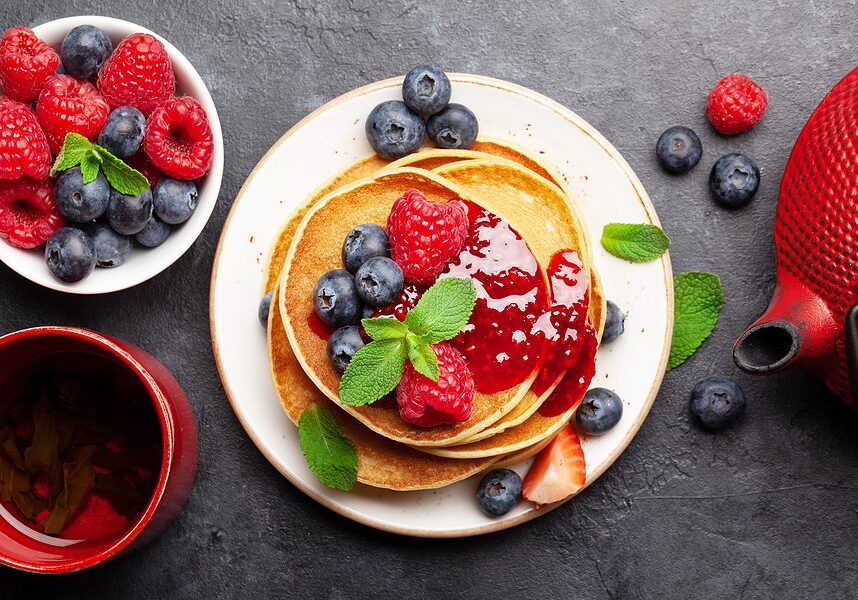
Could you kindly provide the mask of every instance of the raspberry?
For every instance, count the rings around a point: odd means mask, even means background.
[[[709,94],[706,110],[707,117],[713,126],[719,133],[727,135],[736,134],[746,131],[755,125],[764,115],[767,105],[768,97],[764,89],[746,75],[735,73],[724,77],[718,82]]]
[[[0,41],[0,82],[6,95],[15,100],[27,103],[35,100],[46,80],[55,73],[60,61],[59,56],[49,45],[37,37],[31,29],[24,27],[13,27],[4,32]]]
[[[24,175],[36,179],[45,179],[50,172],[51,156],[47,140],[32,110],[28,106],[0,96],[0,179],[16,179]]]
[[[197,101],[190,97],[181,97],[169,100],[158,107],[152,114],[147,123],[143,149],[155,167],[172,178],[184,180],[196,179],[203,176],[211,165],[214,145],[213,137],[205,111]]]
[[[419,285],[429,285],[441,274],[448,262],[460,252],[464,244],[468,230],[468,223],[464,205],[459,201],[441,202],[428,201],[418,190],[410,190],[394,203],[389,216],[387,226],[392,258],[403,270],[406,281]]]
[[[98,87],[112,109],[122,106],[133,106],[147,116],[160,104],[175,94],[175,77],[169,57],[162,43],[151,34],[137,33],[129,36],[120,43],[98,73]]]
[[[55,154],[59,154],[67,133],[72,132],[80,134],[91,141],[95,141],[110,112],[109,106],[93,85],[85,81],[80,81],[67,75],[55,75],[46,82],[36,105],[36,115],[46,135],[51,151]]]
[[[0,238],[17,247],[27,249],[33,248],[45,243],[53,234],[63,226],[63,220],[55,206],[53,196],[53,187],[49,180],[37,181],[21,178],[11,181],[0,181]]]
[[[416,371],[410,362],[406,363],[402,377],[396,389],[396,396],[401,416],[405,421],[424,427],[431,427],[442,424],[452,424],[465,421],[471,416],[474,396],[474,382],[465,360],[459,352],[448,344],[443,342],[433,346],[437,359],[439,370],[439,381],[435,382]]]

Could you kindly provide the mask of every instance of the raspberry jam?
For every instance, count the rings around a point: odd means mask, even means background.
[[[390,316],[394,316],[400,321],[404,321],[408,311],[416,305],[425,290],[413,284],[406,284],[397,301],[391,305],[375,310],[372,315],[373,317]]]
[[[477,293],[476,305],[468,325],[451,342],[465,356],[473,375],[476,389],[486,394],[511,388],[525,380],[539,363],[543,342],[539,336],[532,335],[533,327],[548,306],[548,296],[538,263],[521,236],[505,220],[473,203],[465,201],[469,222],[469,229],[464,248],[441,275],[473,279]]]
[[[561,374],[576,364],[582,346],[582,342],[587,326],[587,314],[589,306],[589,276],[576,252],[569,250],[562,250],[552,256],[547,272],[552,293],[552,306],[540,316],[533,328],[533,332],[545,340],[544,358],[545,362],[532,388],[539,396],[548,389]]]
[[[319,318],[315,311],[312,311],[306,320],[311,331],[323,340],[328,340],[334,332],[334,328],[328,325]]]

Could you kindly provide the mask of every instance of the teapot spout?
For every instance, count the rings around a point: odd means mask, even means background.
[[[766,312],[743,332],[734,344],[733,355],[735,364],[742,370],[751,374],[766,374],[793,367],[799,367],[811,370],[827,357],[833,356],[836,350],[837,325],[830,311],[820,298],[799,281],[786,273],[780,273],[779,282]]]

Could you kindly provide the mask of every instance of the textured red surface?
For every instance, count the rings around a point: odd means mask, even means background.
[[[781,185],[774,234],[776,249],[779,286],[794,289],[799,287],[795,282],[805,286],[810,295],[817,296],[830,312],[833,325],[829,331],[818,329],[816,335],[831,335],[834,342],[827,344],[830,356],[806,357],[801,366],[817,373],[835,393],[849,403],[844,341],[844,321],[847,310],[858,301],[858,67],[832,89],[805,125],[791,153]],[[765,318],[777,318],[774,301]],[[816,298],[807,298],[805,302],[814,302]]]

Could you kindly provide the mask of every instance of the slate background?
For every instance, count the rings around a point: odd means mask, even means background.
[[[138,0],[132,1],[7,0],[0,8],[0,29],[76,14],[106,14],[138,22],[167,37],[189,57],[209,84],[222,118],[227,156],[220,202],[202,238],[175,266],[154,280],[129,291],[94,299],[65,296],[36,287],[0,265],[0,333],[46,323],[91,327],[135,342],[162,359],[185,387],[196,411],[202,441],[197,484],[183,513],[163,537],[135,555],[96,570],[67,577],[41,578],[0,570],[0,599],[361,597],[828,598],[855,596],[858,517],[856,423],[817,382],[795,372],[757,380],[737,372],[728,353],[733,338],[764,309],[773,284],[772,224],[778,184],[789,150],[806,118],[830,87],[858,62],[855,49],[856,1],[578,2],[335,1]],[[380,533],[352,523],[316,505],[280,476],[253,446],[232,413],[219,382],[210,347],[207,307],[209,276],[220,229],[243,180],[269,146],[307,112],[352,88],[403,72],[426,60],[448,69],[501,77],[544,93],[577,111],[616,145],[643,181],[672,240],[674,270],[708,270],[721,274],[727,301],[714,336],[690,362],[667,376],[650,416],[626,452],[598,482],[559,510],[519,528],[471,540],[421,541]],[[752,132],[731,139],[715,136],[702,114],[707,91],[721,75],[734,71],[749,72],[770,94],[769,113]],[[744,421],[716,436],[688,424],[687,396],[696,379],[715,373],[737,376],[750,400]],[[729,150],[748,153],[762,169],[762,186],[754,202],[744,210],[726,213],[711,202],[705,185],[711,163]],[[701,165],[684,178],[669,177],[658,168],[652,147],[661,131],[674,124],[688,124],[700,134],[706,151]]]

